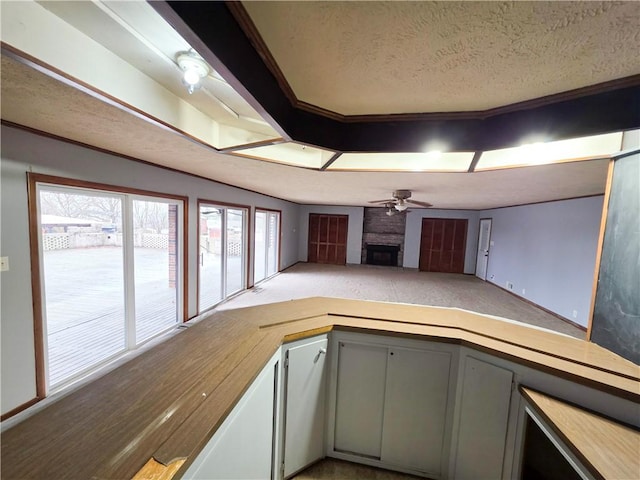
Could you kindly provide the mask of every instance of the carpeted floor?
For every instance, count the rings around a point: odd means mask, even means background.
[[[217,311],[315,296],[321,296],[452,307],[456,307],[531,324],[583,339],[586,335],[584,331],[498,288],[471,275],[432,273],[393,267],[384,267],[365,265],[354,265],[340,266],[299,263],[272,278],[218,306]]]

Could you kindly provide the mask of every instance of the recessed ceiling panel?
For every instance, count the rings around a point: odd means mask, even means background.
[[[489,151],[483,153],[475,169],[476,171],[521,166],[529,166],[608,157],[621,150],[623,132],[614,133],[592,136],[545,143],[533,143],[511,148]]]
[[[334,163],[329,166],[327,170],[379,171],[416,172],[467,172],[474,155],[473,152],[429,152],[425,153],[344,153]]]
[[[281,163],[294,166],[317,169],[321,168],[334,154],[334,152],[300,144],[294,143],[284,143],[280,144],[264,146],[247,149],[232,153],[236,155],[273,162]]]
[[[344,115],[469,111],[481,111],[598,84],[640,73],[640,35],[640,9],[637,2],[581,1],[510,2],[496,1],[383,1],[369,2],[347,1],[244,1],[243,5],[298,100]]]
[[[245,143],[252,143],[281,136],[227,83],[212,68],[193,94],[189,94],[181,79],[182,72],[176,61],[177,54],[190,50],[191,46],[146,2],[111,2],[43,1],[31,4],[26,2],[3,6],[3,13],[14,18],[3,31],[3,41],[37,58],[40,62],[66,71],[72,79],[87,83],[99,92],[105,93],[208,144],[220,149]],[[16,26],[23,23],[27,26],[26,33]],[[244,137],[247,141],[238,141],[234,136]]]

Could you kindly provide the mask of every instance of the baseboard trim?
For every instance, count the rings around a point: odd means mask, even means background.
[[[278,274],[284,272],[289,269],[297,265],[297,264],[304,263],[308,263],[306,262],[300,261],[296,261],[296,262],[288,266],[283,269],[279,270]]]
[[[538,304],[515,293],[490,281],[486,281],[486,282],[507,293],[530,305],[535,307],[575,327],[586,333],[588,328],[582,325],[581,325]]]
[[[6,420],[23,411],[39,402],[42,398],[35,397],[27,402],[22,404],[15,408],[5,413],[0,416],[0,421],[4,422]]]

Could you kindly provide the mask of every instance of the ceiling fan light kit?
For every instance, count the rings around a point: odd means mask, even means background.
[[[393,198],[389,199],[372,201],[368,202],[382,204],[387,210],[386,215],[391,216],[397,213],[407,211],[410,204],[424,208],[432,207],[433,205],[427,202],[423,202],[414,200],[410,200],[412,193],[410,190],[403,189],[401,190],[395,190],[392,194]]]

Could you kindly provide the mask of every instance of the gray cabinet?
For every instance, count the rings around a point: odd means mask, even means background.
[[[424,349],[340,341],[338,349],[333,449],[341,458],[358,457],[365,462],[423,474],[436,478],[442,474],[449,406],[450,382],[452,357],[450,352]]]

